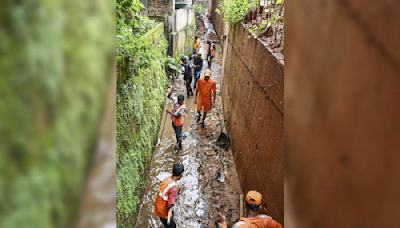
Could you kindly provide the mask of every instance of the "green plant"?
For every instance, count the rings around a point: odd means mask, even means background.
[[[137,51],[136,56],[143,56],[142,59],[136,59],[142,64],[139,64],[134,60],[118,62],[117,120],[117,215],[119,227],[131,227],[134,223],[140,203],[142,193],[145,181],[145,172],[150,161],[153,148],[157,135],[167,81],[167,77],[165,72],[166,52],[166,41],[164,37],[162,24],[158,24],[157,26],[140,37],[135,41],[140,43],[140,49],[131,49]],[[134,67],[135,69],[126,71],[125,69],[130,69]],[[128,50],[132,47],[127,44]]]
[[[152,152],[158,131],[167,79],[166,71],[167,63],[173,68],[173,63],[168,61],[166,57],[167,42],[164,37],[163,24],[158,24],[139,14],[143,6],[138,0],[117,0],[117,27],[116,44],[117,66],[117,219],[118,227],[130,227],[134,226],[145,182],[147,166],[150,162]]]
[[[272,34],[276,34],[276,31],[274,31],[275,27],[279,24],[283,22],[283,8],[284,0],[277,0],[275,4],[271,6],[267,9],[265,11],[270,15],[268,19],[264,19],[258,24],[253,24],[249,27],[249,31],[251,32],[253,37],[256,38],[262,35],[270,36]]]
[[[165,64],[166,65],[167,73],[168,71],[168,76],[172,76],[175,77],[179,74],[182,73],[182,68],[179,62],[180,61],[169,56],[168,57]]]
[[[270,21],[264,20],[258,25],[256,24],[250,26],[249,30],[254,38],[256,38],[258,37],[266,31],[266,29],[270,28],[272,24],[271,23]]]
[[[204,12],[204,8],[203,5],[199,4],[195,4],[194,9],[195,9],[195,13],[198,15],[199,15]]]
[[[220,4],[218,12],[222,12],[222,13],[224,17],[224,20],[231,24],[236,24],[243,20],[248,12],[256,7],[258,2],[255,0],[225,0]]]

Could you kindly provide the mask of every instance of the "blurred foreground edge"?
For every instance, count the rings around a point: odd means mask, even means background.
[[[96,152],[94,155],[94,160],[87,177],[87,181],[80,210],[79,217],[76,228],[112,228],[117,227],[116,216],[116,159],[116,80],[115,63],[113,67],[113,72],[106,99],[106,103],[99,129],[99,134]]]
[[[336,0],[330,1],[306,0],[287,0],[285,28],[286,35],[285,98],[285,224],[286,228],[306,228],[340,227],[344,228],[367,227],[400,227],[400,207],[398,198],[400,194],[400,34],[400,16],[399,12],[400,0],[377,1]]]

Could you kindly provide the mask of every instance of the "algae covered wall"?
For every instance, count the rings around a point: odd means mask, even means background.
[[[140,46],[139,55],[142,59],[143,64],[132,72],[132,68],[136,62],[136,59],[118,57],[117,113],[117,211],[118,227],[131,227],[135,222],[136,215],[140,205],[144,184],[145,184],[147,167],[151,159],[153,148],[159,127],[167,80],[167,76],[165,72],[164,65],[166,58],[167,43],[164,37],[164,25],[160,22],[138,40]]]
[[[227,123],[227,130],[231,137],[231,144],[241,184],[244,192],[255,189],[263,194],[265,206],[268,214],[283,224],[284,204],[284,175],[283,170],[284,160],[283,151],[284,113],[283,101],[284,87],[284,72],[283,63],[279,62],[263,44],[257,39],[249,38],[250,35],[243,25],[239,24],[232,27],[226,44],[223,74],[222,95],[224,112]]]
[[[0,133],[0,227],[70,227],[77,216],[80,200],[80,195],[84,186],[88,164],[95,149],[97,130],[104,103],[105,94],[112,75],[112,56],[114,52],[113,36],[103,36],[114,31],[114,4],[109,1],[82,1],[78,0],[44,1],[3,1],[0,11]],[[92,9],[89,16],[86,9]]]
[[[195,13],[194,8],[184,8],[176,10],[173,13],[170,17],[170,27],[171,25],[169,52],[172,56],[176,56],[184,53],[188,55],[192,53],[192,42],[196,32]]]

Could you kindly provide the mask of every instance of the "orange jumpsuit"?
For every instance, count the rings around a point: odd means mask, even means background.
[[[236,223],[233,227],[234,228],[282,228],[282,225],[274,220],[270,217],[265,215],[259,215],[259,216],[252,218],[246,218],[244,217],[240,218],[240,221]]]
[[[212,100],[212,93],[216,95],[216,81],[209,79],[207,82],[203,77],[197,81],[197,83],[196,87],[198,91],[197,104],[197,112],[201,112],[202,107],[203,108],[205,113],[211,110]]]
[[[192,46],[192,48],[198,50],[199,49],[201,45],[199,40],[194,40]]]

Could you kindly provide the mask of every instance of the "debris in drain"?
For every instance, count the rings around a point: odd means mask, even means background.
[[[226,182],[225,181],[225,177],[224,173],[218,172],[218,177],[217,178],[220,183]]]

